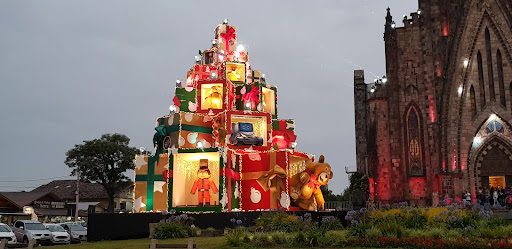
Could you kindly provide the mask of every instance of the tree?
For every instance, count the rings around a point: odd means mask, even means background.
[[[100,139],[95,139],[90,141],[86,141],[82,144],[77,144],[74,148],[69,150],[66,154],[65,164],[72,168],[71,175],[79,174],[81,180],[86,180],[99,183],[104,187],[109,199],[109,203],[108,212],[114,212],[114,199],[115,195],[133,183],[124,173],[127,169],[134,169],[134,164],[133,160],[136,153],[136,148],[128,146],[130,139],[124,134],[103,134]]]

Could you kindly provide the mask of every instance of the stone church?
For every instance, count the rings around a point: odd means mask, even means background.
[[[479,189],[502,186],[507,189],[512,186],[512,0],[419,0],[418,11],[402,18],[393,18],[389,7],[385,19],[384,37],[386,65],[386,76],[371,83],[365,83],[363,70],[355,70],[354,76],[356,148],[357,168],[359,172],[368,174],[370,179],[370,197],[382,203],[393,203],[406,201],[411,204],[428,205],[447,195],[454,198],[469,190],[474,199]]]

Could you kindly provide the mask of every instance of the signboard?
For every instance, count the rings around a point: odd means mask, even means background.
[[[65,204],[64,202],[60,202],[42,201],[34,201],[33,203],[33,207],[36,208],[53,209],[61,209],[65,208]]]

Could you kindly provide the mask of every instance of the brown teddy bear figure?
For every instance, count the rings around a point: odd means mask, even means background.
[[[306,210],[312,211],[316,210],[320,211],[324,211],[324,198],[320,189],[320,185],[326,185],[333,176],[330,165],[324,162],[324,156],[321,155],[318,162],[314,162],[310,163],[306,166],[306,170],[293,176],[290,180],[290,184],[291,188],[290,192],[290,196],[293,202],[298,206]]]

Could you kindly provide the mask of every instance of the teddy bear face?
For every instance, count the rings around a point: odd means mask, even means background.
[[[318,163],[313,163],[309,165],[308,169],[316,176],[316,178],[321,185],[326,185],[333,176],[333,172],[331,171],[331,167],[329,164],[325,163],[320,163],[316,162]]]
[[[331,167],[328,163],[324,163],[324,156],[322,155],[319,160],[318,162],[314,162],[309,164],[306,166],[309,171],[313,173],[316,177],[316,178],[321,185],[326,185],[333,176],[333,172],[331,171]]]

